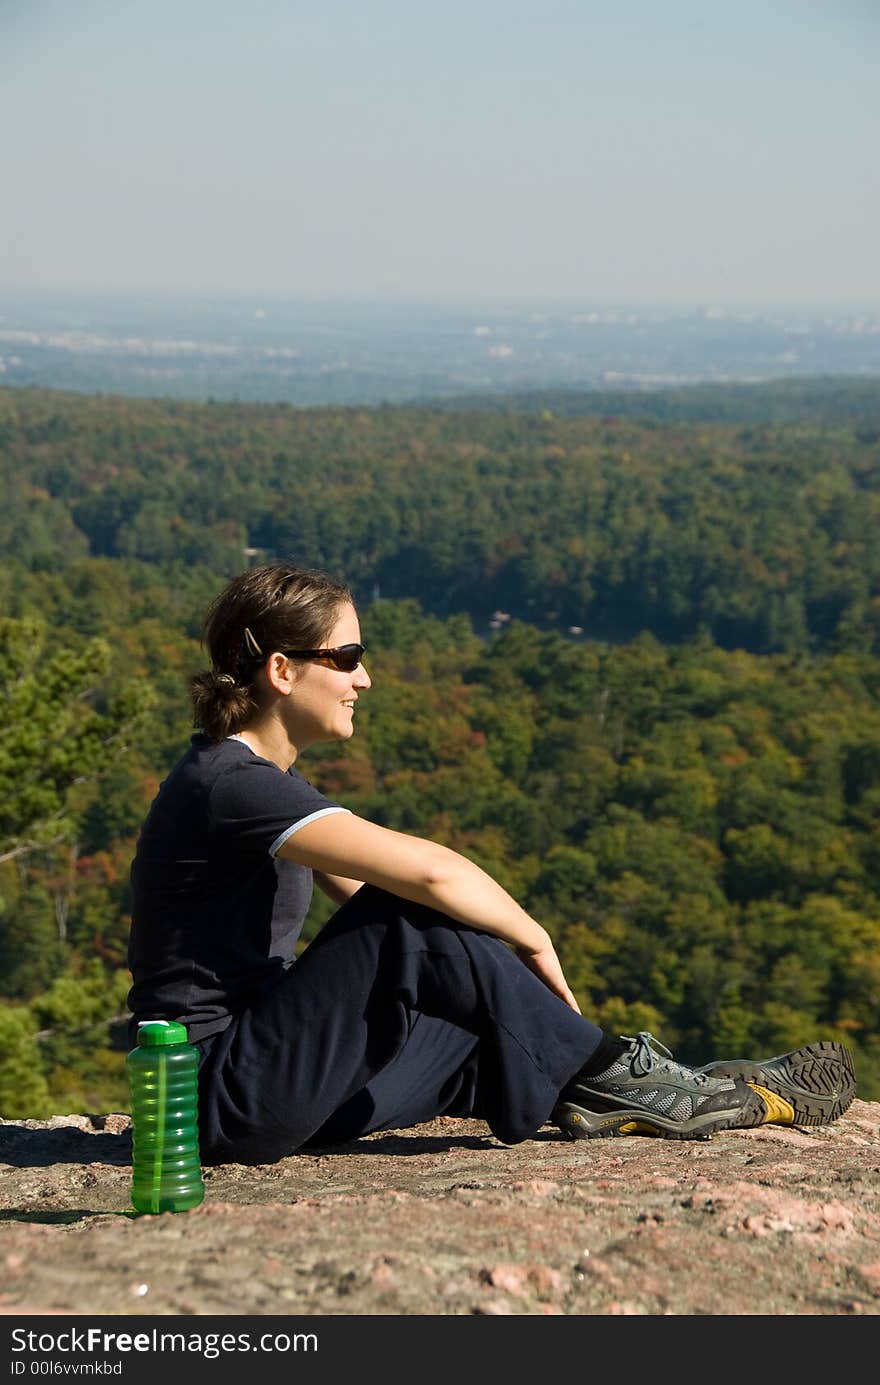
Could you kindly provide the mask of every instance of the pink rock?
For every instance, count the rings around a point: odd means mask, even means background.
[[[481,1270],[480,1277],[493,1286],[517,1297],[525,1297],[528,1291],[527,1278],[527,1268],[523,1265],[507,1264],[500,1264]]]
[[[839,1202],[823,1204],[820,1208],[820,1217],[823,1224],[829,1228],[847,1231],[852,1230],[854,1225],[854,1217],[848,1208]]]
[[[880,1261],[876,1261],[865,1265],[861,1265],[857,1267],[859,1273],[875,1296],[880,1296]]]
[[[509,1302],[499,1299],[490,1299],[478,1304],[473,1307],[472,1312],[478,1315],[512,1315],[514,1311]]]
[[[127,1130],[130,1126],[130,1116],[119,1113],[110,1113],[104,1119],[103,1128],[105,1132],[112,1133],[121,1133]]]
[[[546,1265],[536,1265],[528,1268],[528,1279],[539,1296],[546,1297],[561,1290],[563,1285],[563,1278],[560,1272]]]
[[[683,1199],[681,1205],[686,1208],[691,1208],[695,1210],[705,1210],[714,1211],[719,1206],[724,1204],[725,1199],[715,1188],[695,1190]]]
[[[581,1257],[576,1263],[575,1268],[576,1272],[598,1278],[614,1278],[611,1268],[606,1262],[596,1257]]]
[[[742,1224],[744,1229],[752,1235],[756,1237],[762,1237],[766,1235],[768,1230],[764,1217],[750,1215],[745,1218]]]
[[[536,1196],[544,1197],[551,1196],[559,1191],[559,1184],[552,1181],[535,1178],[536,1179],[518,1181],[513,1183],[511,1187],[531,1193]]]

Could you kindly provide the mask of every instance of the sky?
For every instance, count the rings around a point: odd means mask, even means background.
[[[448,0],[350,0],[0,0],[0,287],[323,297],[764,304],[880,304],[880,6],[873,0]]]

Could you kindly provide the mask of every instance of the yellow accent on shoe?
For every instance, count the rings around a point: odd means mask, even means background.
[[[787,1125],[795,1124],[795,1114],[793,1106],[780,1095],[766,1088],[755,1083],[747,1084],[761,1097],[767,1108],[767,1115],[762,1123],[775,1123]]]
[[[621,1135],[636,1134],[641,1134],[651,1136],[655,1136],[661,1133],[653,1125],[638,1121],[630,1121],[617,1127],[617,1134]]]

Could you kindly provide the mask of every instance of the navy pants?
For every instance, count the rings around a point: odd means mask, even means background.
[[[481,1117],[500,1140],[513,1144],[533,1135],[548,1118],[564,1083],[585,1063],[599,1042],[601,1031],[562,1002],[499,939],[372,886],[363,886],[332,918],[270,992],[238,1016],[225,1031],[202,1041],[199,1086],[201,1155],[204,1163],[272,1162],[304,1146],[342,1142],[379,1129],[404,1128],[440,1115]]]

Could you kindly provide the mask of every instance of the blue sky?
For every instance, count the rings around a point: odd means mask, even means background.
[[[719,303],[880,303],[880,159],[880,7],[871,0],[604,0],[446,0],[442,6],[415,1],[254,0],[0,0],[0,140],[3,150],[0,285],[325,296],[715,302]]]

